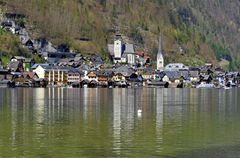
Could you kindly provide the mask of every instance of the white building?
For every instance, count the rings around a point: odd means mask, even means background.
[[[183,64],[181,63],[171,63],[167,65],[166,65],[164,69],[166,71],[174,71],[185,70],[189,70],[189,68]]]
[[[163,47],[161,37],[159,39],[159,47],[157,57],[157,70],[163,70],[164,68],[164,60],[162,52],[163,54]]]
[[[49,65],[44,64],[46,65],[42,64],[43,65],[40,64],[35,67],[37,68],[34,68],[33,72],[35,72],[39,77],[39,78],[43,79],[45,76],[45,71],[48,66]]]
[[[110,55],[113,60],[114,63],[124,63],[134,65],[136,64],[136,56],[133,44],[128,44],[124,43],[123,39],[122,39],[121,35],[116,35],[114,42],[114,44],[108,44],[108,51]]]

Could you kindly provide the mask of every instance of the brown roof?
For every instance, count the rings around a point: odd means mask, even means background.
[[[24,72],[23,74],[24,78],[30,77],[28,78],[33,79],[34,76],[36,75],[38,79],[39,78],[37,74],[34,72]]]
[[[94,72],[90,72],[90,74],[89,72],[87,76],[90,77],[96,77],[96,73]]]

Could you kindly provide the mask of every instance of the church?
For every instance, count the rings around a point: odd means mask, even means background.
[[[157,57],[157,70],[163,70],[164,68],[164,63],[163,50],[163,46],[161,36],[159,39],[159,45]]]
[[[108,44],[108,51],[111,58],[114,64],[115,63],[123,63],[133,65],[137,64],[136,63],[136,54],[134,49],[134,45],[132,44],[128,44],[124,42],[121,35],[119,34],[115,35],[114,44]]]

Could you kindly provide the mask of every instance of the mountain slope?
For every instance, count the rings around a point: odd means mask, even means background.
[[[239,47],[238,42],[240,20],[239,17],[239,10],[240,2],[237,0],[226,1],[222,0],[203,0],[199,1],[195,0],[123,0],[119,1],[105,0],[42,0],[40,1],[28,0],[1,0],[6,3],[5,7],[10,11],[13,10],[27,15],[27,27],[34,38],[45,37],[56,44],[65,43],[69,44],[71,48],[79,51],[83,53],[98,53],[107,58],[106,49],[106,44],[112,42],[115,32],[118,31],[125,35],[128,42],[134,42],[138,49],[146,51],[154,57],[156,56],[159,35],[162,34],[164,41],[165,55],[167,62],[182,62],[189,65],[200,65],[207,61],[216,64],[223,58],[231,61],[231,56],[238,56]]]

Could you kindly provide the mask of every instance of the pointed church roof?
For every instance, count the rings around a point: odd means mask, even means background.
[[[163,53],[162,55],[163,51],[163,47],[162,38],[160,35],[159,40],[159,45],[158,52],[157,56],[159,57],[163,57]]]

